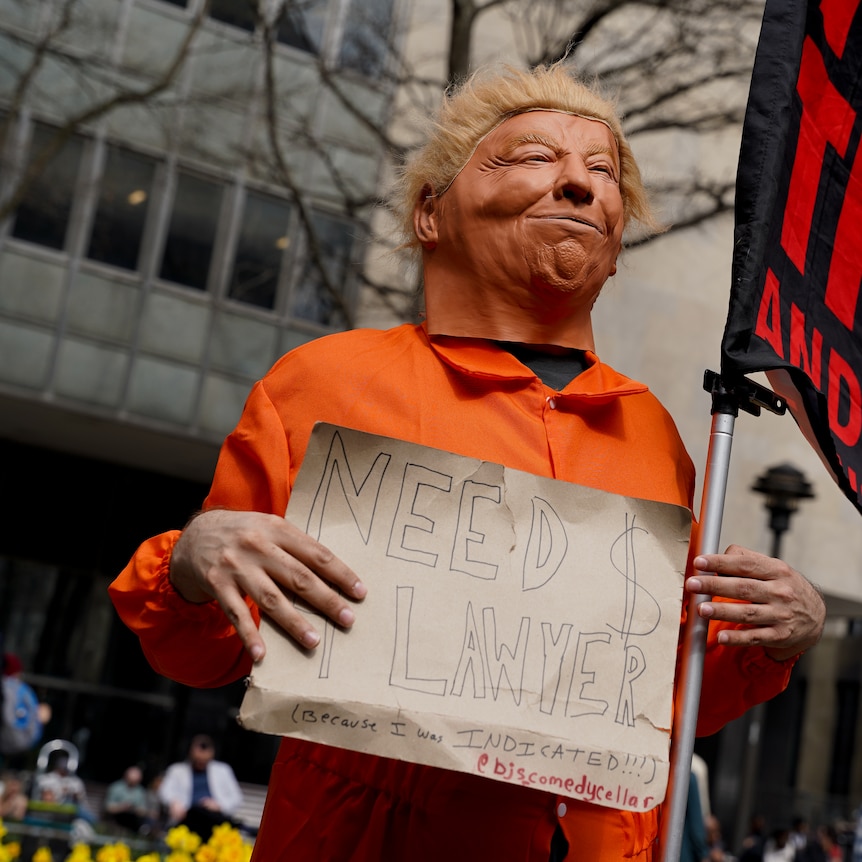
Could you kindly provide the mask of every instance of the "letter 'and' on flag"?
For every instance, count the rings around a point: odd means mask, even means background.
[[[722,377],[729,380],[754,371],[764,371],[776,393],[784,398],[796,422],[846,496],[862,513],[862,313],[859,301],[862,270],[862,18],[859,0],[770,0],[766,4],[743,128],[736,188],[736,215],[730,305],[722,346]]]

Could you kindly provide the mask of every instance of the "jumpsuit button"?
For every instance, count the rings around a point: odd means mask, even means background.
[[[547,400],[548,405],[552,410],[556,408],[556,401],[554,397],[549,396],[546,400]]]
[[[557,814],[559,818],[563,818],[567,812],[567,808],[566,803],[560,802],[557,807]]]

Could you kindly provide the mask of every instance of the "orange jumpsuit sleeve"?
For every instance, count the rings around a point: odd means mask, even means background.
[[[170,555],[181,531],[173,530],[153,537],[143,543],[109,588],[111,599],[121,618],[138,636],[146,658],[158,673],[186,685],[205,688],[227,684],[250,673],[251,663],[234,628],[215,601],[203,604],[189,603],[175,591],[169,580]],[[204,504],[205,509],[218,507],[284,514],[288,498],[289,456],[284,428],[262,382],[258,382],[251,391],[239,423],[223,444],[210,491]],[[248,603],[257,621],[260,615],[250,599]]]
[[[744,627],[736,624],[710,622],[704,656],[704,668],[696,731],[697,736],[711,735],[755,705],[771,699],[783,691],[789,683],[791,671],[799,656],[783,661],[777,661],[769,657],[761,646],[731,647],[718,644],[717,639],[718,632],[723,629]]]

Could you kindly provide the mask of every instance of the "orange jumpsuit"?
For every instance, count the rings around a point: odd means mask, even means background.
[[[695,472],[670,416],[646,387],[619,374],[588,353],[589,367],[559,393],[547,387],[523,364],[495,344],[481,340],[430,336],[422,326],[403,325],[387,331],[356,330],[321,338],[286,354],[252,390],[238,425],[224,443],[206,505],[283,514],[314,422],[323,421],[500,463],[508,467],[626,495],[691,507]],[[552,833],[559,822],[570,844],[568,860],[594,862],[652,859],[660,809],[638,814],[601,807],[544,792],[463,774],[284,738],[274,765],[254,859],[258,862],[313,860],[320,862],[427,862],[501,859],[547,862]],[[173,530],[146,541],[109,589],[122,620],[138,635],[147,658],[159,673],[193,687],[219,686],[250,673],[250,660],[217,604],[193,605],[181,599],[167,578],[171,550],[179,533]],[[736,649],[717,646],[713,622],[706,654],[698,733],[711,734],[755,704],[773,696],[785,688],[793,662],[772,662],[761,648]]]

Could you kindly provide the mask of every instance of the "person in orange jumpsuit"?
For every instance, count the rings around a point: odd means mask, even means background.
[[[319,339],[288,353],[254,386],[237,427],[225,441],[204,509],[184,527],[146,540],[109,589],[113,602],[157,671],[188,686],[217,686],[244,676],[266,651],[258,627],[261,611],[309,651],[321,638],[310,615],[298,612],[290,598],[294,594],[346,629],[360,617],[367,586],[347,564],[283,518],[313,424],[321,420],[624,495],[692,507],[694,469],[669,415],[647,388],[601,363],[595,352],[590,309],[608,277],[614,275],[624,227],[633,220],[655,227],[636,164],[612,105],[559,66],[475,76],[446,98],[428,142],[405,169],[400,191],[406,239],[422,259],[426,319],[386,331],[356,330]],[[380,862],[495,859],[608,861],[654,859],[660,808],[636,814],[471,775],[284,738],[274,765],[254,858],[258,862],[301,859]],[[697,732],[712,733],[753,705],[783,691],[796,658],[820,638],[826,611],[819,593],[801,574],[779,561],[733,545],[725,553],[694,558],[686,590],[716,597],[699,605],[698,612],[711,620]]]

